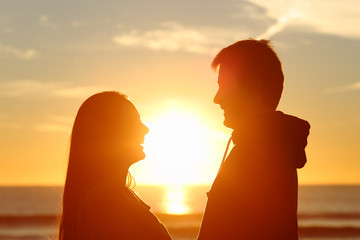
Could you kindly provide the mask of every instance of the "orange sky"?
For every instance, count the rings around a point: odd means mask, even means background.
[[[285,90],[278,109],[309,121],[312,125],[307,149],[308,163],[304,169],[299,170],[299,181],[303,184],[360,184],[360,152],[359,148],[360,130],[360,89],[358,59],[360,52],[360,34],[354,22],[359,22],[359,7],[354,7],[354,2],[330,0],[326,6],[318,6],[321,1],[299,1],[281,0],[271,4],[264,0],[213,2],[206,1],[170,3],[160,0],[150,2],[144,1],[138,4],[119,1],[103,4],[80,1],[75,2],[47,3],[40,1],[23,2],[9,1],[0,5],[0,185],[43,185],[62,184],[64,180],[72,121],[81,103],[92,94],[104,90],[115,90],[127,94],[138,109],[144,122],[149,126],[150,132],[145,142],[146,159],[130,168],[138,184],[173,183],[210,183],[214,178],[231,131],[222,125],[223,118],[221,109],[211,102],[217,88],[217,76],[210,68],[210,61],[220,49],[240,39],[251,37],[272,39],[283,65],[285,76]],[[178,152],[177,157],[170,157],[174,152]]]

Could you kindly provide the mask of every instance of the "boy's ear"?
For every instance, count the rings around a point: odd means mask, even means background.
[[[258,81],[257,77],[254,73],[253,75],[249,75],[247,79],[249,80],[247,83],[246,89],[249,99],[251,99],[252,103],[252,104],[260,106],[266,104],[266,98],[265,100],[266,90],[260,85],[262,81]]]
[[[259,81],[257,81],[257,76],[255,74],[251,74],[251,75],[246,76],[247,80],[244,87],[245,87],[249,94],[257,94],[260,88],[259,83]]]

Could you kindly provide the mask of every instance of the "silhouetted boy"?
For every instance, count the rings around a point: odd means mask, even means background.
[[[218,82],[219,88],[214,100],[224,111],[224,125],[233,129],[232,138],[234,146],[229,155],[222,164],[218,174],[208,194],[208,200],[199,234],[198,240],[214,239],[275,240],[291,240],[298,239],[297,209],[297,194],[298,190],[297,169],[303,167],[306,162],[305,148],[310,126],[308,122],[276,110],[282,93],[284,78],[281,63],[268,41],[250,39],[237,42],[221,50],[212,62],[212,67],[218,71]]]

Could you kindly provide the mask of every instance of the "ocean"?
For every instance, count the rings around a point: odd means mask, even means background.
[[[301,240],[333,240],[337,239],[360,240],[360,186],[299,186],[299,231]],[[62,187],[0,187],[0,240],[41,240],[56,239],[58,215],[61,208]],[[174,186],[170,187],[160,186],[147,186],[137,185],[134,190],[146,203],[152,207],[152,211],[159,217],[168,229],[174,240],[185,240],[196,239],[206,201],[206,196],[209,186]]]

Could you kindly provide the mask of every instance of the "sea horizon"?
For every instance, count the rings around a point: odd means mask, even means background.
[[[155,183],[136,183],[136,186],[187,186],[211,186],[212,184],[213,183],[208,183],[182,184],[175,184]],[[0,187],[62,187],[65,185],[63,184],[40,184],[36,183],[32,184],[27,184],[23,183],[25,184],[0,184]],[[297,185],[299,186],[303,186],[360,186],[360,183],[305,183]]]

